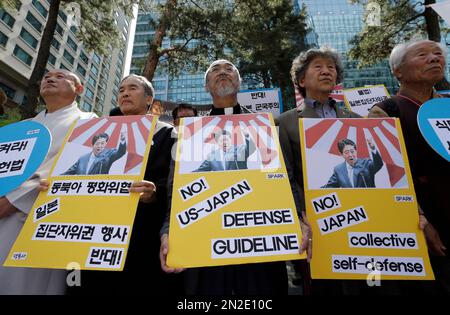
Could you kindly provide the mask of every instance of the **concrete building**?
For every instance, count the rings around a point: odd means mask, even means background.
[[[77,27],[71,24],[66,13],[62,10],[59,15],[46,70],[61,68],[71,70],[79,76],[85,88],[84,92],[79,99],[79,107],[87,111],[94,111],[99,115],[108,114],[111,108],[116,107],[120,80],[124,75],[125,61],[130,35],[129,37],[131,20],[120,12],[114,12],[114,19],[124,42],[123,47],[112,50],[111,54],[104,56],[86,50],[76,37]],[[40,42],[47,19],[50,0],[22,0],[16,11],[0,9],[0,87],[4,89],[10,99],[17,104],[24,104],[28,84],[38,53]]]

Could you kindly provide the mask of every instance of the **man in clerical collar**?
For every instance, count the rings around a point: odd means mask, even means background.
[[[278,262],[220,266],[187,269],[185,273],[185,293],[189,295],[256,295],[260,296],[265,295],[288,295],[288,282],[285,261]],[[226,115],[248,113],[248,111],[239,105],[237,99],[241,79],[237,68],[230,62],[226,60],[215,60],[205,73],[205,90],[211,94],[213,101],[213,107],[209,115]],[[179,268],[170,268],[166,263],[169,247],[168,237],[170,223],[168,215],[161,231],[161,244],[160,253],[161,267],[166,273],[180,272],[185,269]]]
[[[205,73],[205,90],[212,95],[213,105],[210,115],[228,115],[233,114],[250,113],[247,109],[243,108],[238,104],[237,95],[239,91],[241,82],[241,78],[238,70],[234,64],[227,60],[221,59],[213,61]]]

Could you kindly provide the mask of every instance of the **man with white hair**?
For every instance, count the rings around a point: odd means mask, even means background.
[[[27,217],[38,194],[39,180],[47,178],[54,160],[64,140],[66,135],[73,123],[80,118],[91,118],[97,116],[92,113],[82,113],[77,106],[76,99],[83,91],[83,87],[78,76],[66,70],[59,69],[49,71],[41,81],[40,93],[46,104],[46,109],[32,119],[46,126],[52,135],[51,147],[44,161],[36,172],[24,183],[20,187],[0,198],[0,294],[64,294],[66,270],[27,268],[15,268],[2,266]]]
[[[185,271],[186,294],[192,295],[229,295],[233,294],[242,295],[283,295],[288,293],[288,283],[286,266],[285,261],[279,262],[247,264],[211,267],[191,268]],[[217,60],[212,63],[205,74],[205,88],[211,95],[213,99],[212,109],[209,115],[222,115],[239,114],[249,112],[238,104],[237,97],[241,81],[238,69],[228,60]],[[167,255],[169,248],[168,240],[169,226],[169,215],[161,231],[161,247],[160,252],[161,268],[166,272],[170,273],[183,271],[183,269],[170,268],[166,263]],[[173,170],[170,182],[173,182]],[[168,189],[170,194],[172,190]]]
[[[400,83],[400,87],[396,96],[375,105],[369,113],[369,117],[396,117],[400,119],[418,202],[420,206],[420,218],[421,226],[424,230],[431,257],[432,266],[437,280],[435,289],[440,293],[450,294],[450,261],[447,251],[450,245],[450,200],[448,196],[450,189],[450,164],[430,147],[420,133],[417,122],[417,114],[421,105],[432,98],[440,97],[432,87],[444,78],[446,49],[436,42],[428,40],[416,40],[397,45],[393,50],[390,56],[390,64],[392,72]]]

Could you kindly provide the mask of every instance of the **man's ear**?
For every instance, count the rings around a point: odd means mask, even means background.
[[[400,67],[395,67],[393,71],[393,75],[396,77],[398,81],[401,81],[402,75],[402,71],[401,73]]]
[[[298,81],[298,85],[303,88],[305,88],[305,86],[304,81],[305,81],[304,77],[300,78]]]
[[[153,97],[151,96],[147,96],[145,97],[145,101],[147,108],[147,109],[146,113],[148,114],[152,114]]]
[[[77,95],[81,95],[83,93],[84,89],[83,85],[80,84],[75,87],[75,92]]]

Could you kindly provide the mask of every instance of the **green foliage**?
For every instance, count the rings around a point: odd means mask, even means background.
[[[307,32],[305,7],[298,15],[294,13],[292,1],[288,0],[273,0],[269,1],[249,0],[236,0],[232,17],[231,36],[226,37],[226,45],[231,51],[232,58],[239,61],[239,66],[242,76],[266,87],[280,87],[283,95],[283,99],[288,108],[293,106],[293,87],[290,77],[290,70],[292,61],[299,53],[307,48],[304,39]]]
[[[174,78],[182,72],[189,72],[193,73],[205,69],[212,60],[223,58],[229,59],[238,65],[241,76],[265,87],[279,86],[285,94],[283,100],[293,95],[293,91],[289,73],[292,60],[305,48],[304,39],[306,32],[306,13],[304,9],[299,16],[294,13],[292,0],[237,0],[233,1],[211,0],[179,0],[168,15],[165,6],[154,4],[151,11],[156,12],[153,19],[148,23],[156,30],[161,29],[162,21],[165,23],[166,36],[171,40],[171,47],[158,47],[158,70],[168,71]],[[149,52],[153,46],[156,41],[149,45]],[[155,57],[150,52],[149,59]],[[165,15],[166,20],[161,20]]]
[[[0,8],[6,8],[12,10],[16,9],[21,3],[21,1],[19,0],[0,0]]]
[[[375,2],[380,6],[381,12],[381,26],[371,26],[365,25],[361,32],[354,37],[350,43],[353,46],[349,52],[349,58],[358,60],[358,67],[371,66],[379,62],[388,57],[394,46],[398,43],[417,36],[426,37],[426,29],[425,20],[423,17],[423,4],[419,1],[399,0],[401,1],[383,0],[373,0],[370,2]],[[351,0],[355,3],[367,3],[367,1],[359,0]]]

